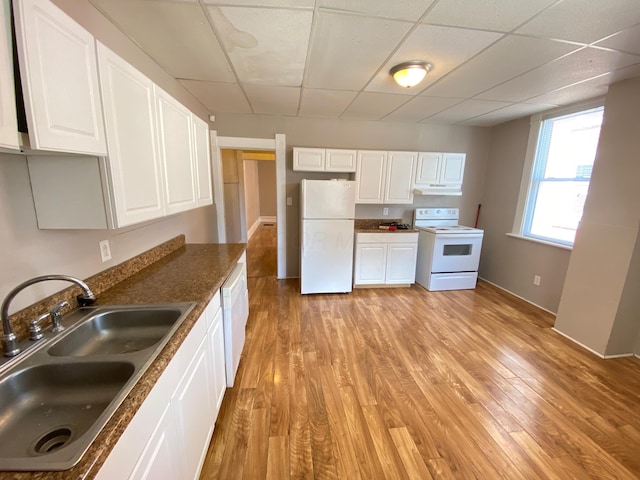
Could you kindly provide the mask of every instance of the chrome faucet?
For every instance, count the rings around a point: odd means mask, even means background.
[[[9,320],[9,305],[16,295],[25,288],[36,283],[52,280],[68,281],[77,285],[83,290],[83,294],[77,297],[78,303],[83,306],[95,303],[96,297],[85,282],[74,277],[66,275],[46,275],[33,278],[22,283],[9,292],[3,302],[1,308],[1,318],[3,331],[2,340],[2,344],[4,356],[11,357],[17,355],[20,351],[17,341],[17,337],[13,332]],[[52,314],[52,320],[58,320],[54,323],[54,327],[59,324],[60,309],[58,309],[57,314],[58,319],[54,319]]]

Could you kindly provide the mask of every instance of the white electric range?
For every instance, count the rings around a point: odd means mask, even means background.
[[[416,275],[416,282],[431,291],[466,289],[472,289],[476,287],[478,269],[483,236],[483,230],[466,226],[458,225],[459,208],[417,208],[414,213],[414,228],[419,231],[419,236]]]

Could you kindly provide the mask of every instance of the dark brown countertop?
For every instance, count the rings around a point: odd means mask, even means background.
[[[97,304],[134,304],[176,302],[196,302],[196,305],[165,347],[116,411],[76,466],[68,470],[56,472],[0,472],[0,479],[23,480],[64,480],[93,479],[131,420],[211,299],[229,274],[246,248],[246,244],[188,244],[180,247],[99,294]]]
[[[394,230],[380,229],[379,226],[383,223],[394,222],[399,224],[403,223],[403,219],[356,219],[354,225],[355,233],[414,233],[418,231],[414,229],[398,229]]]

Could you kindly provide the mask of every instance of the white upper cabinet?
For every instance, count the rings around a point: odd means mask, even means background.
[[[356,162],[357,150],[331,149],[326,149],[325,156],[326,156],[325,171],[330,172],[356,172]]]
[[[356,160],[357,150],[310,148],[295,147],[293,151],[293,171],[324,172],[356,172]]]
[[[418,156],[418,161],[415,179],[415,188],[421,192],[419,193],[428,194],[461,195],[461,187],[463,180],[466,154],[458,153],[421,152]]]
[[[114,227],[121,227],[161,217],[165,214],[162,184],[161,167],[155,121],[156,117],[153,82],[103,45],[98,43],[98,56],[108,144],[108,166],[115,212]]]
[[[368,203],[373,204],[380,204],[384,202],[386,183],[388,151],[358,151],[357,157],[356,180],[356,203],[364,204]]]
[[[299,148],[295,147],[293,151],[293,171],[324,171],[325,167],[325,149],[321,148]]]
[[[413,203],[413,179],[416,167],[417,152],[389,152],[387,163],[386,185],[385,192],[384,203],[397,204],[409,204]]]
[[[163,167],[164,187],[167,214],[174,214],[197,207],[196,190],[196,174],[191,133],[192,127],[191,112],[171,96],[155,85],[157,117],[160,146],[160,154]]]
[[[193,148],[196,169],[197,181],[197,207],[211,205],[213,201],[211,173],[210,151],[209,138],[209,128],[208,123],[191,113],[192,120]]]
[[[12,150],[18,150],[20,146],[17,123],[15,101],[13,67],[12,56],[11,24],[10,21],[11,17],[10,4],[9,0],[2,0],[0,11],[0,110],[0,148],[4,148]]]
[[[18,53],[31,148],[35,149],[104,156],[107,152],[98,80],[98,74],[94,40],[93,36],[48,0],[15,0],[14,5]]]

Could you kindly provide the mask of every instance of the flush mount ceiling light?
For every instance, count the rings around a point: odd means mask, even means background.
[[[431,69],[432,65],[423,61],[408,61],[395,66],[389,72],[400,86],[408,88],[412,87],[420,83]]]

